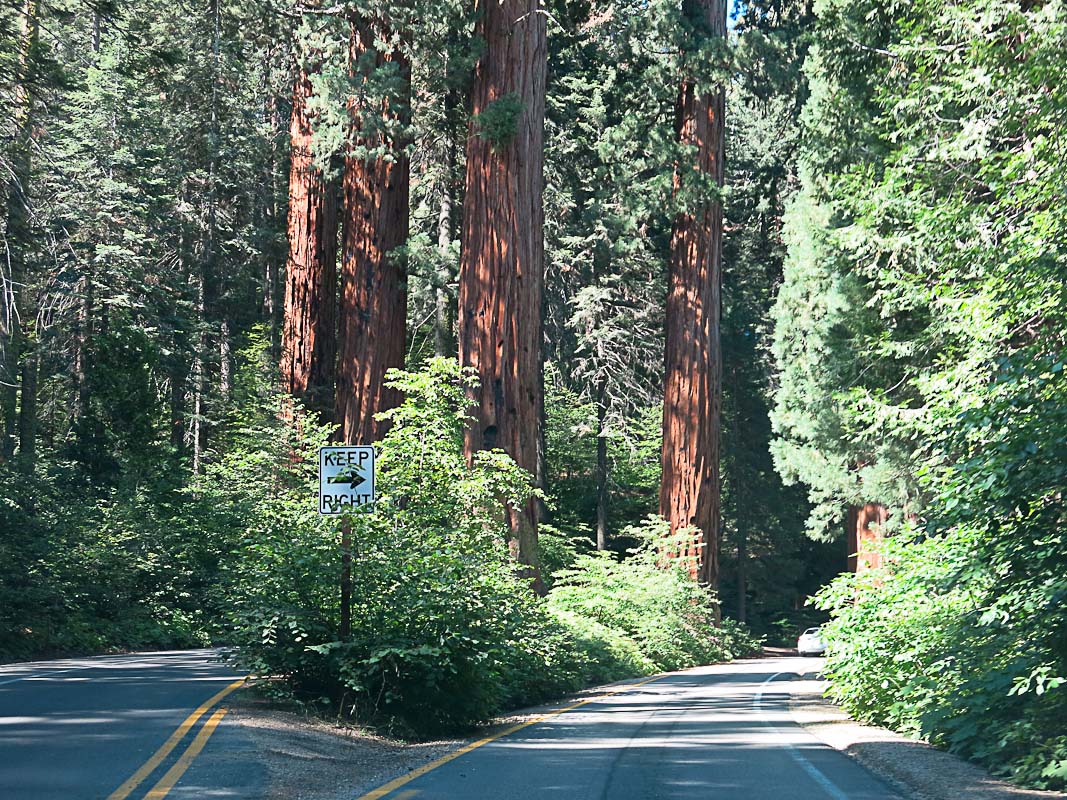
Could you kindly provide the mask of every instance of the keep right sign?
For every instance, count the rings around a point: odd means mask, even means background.
[[[319,514],[335,515],[373,504],[375,497],[375,455],[373,446],[333,446],[319,448]]]

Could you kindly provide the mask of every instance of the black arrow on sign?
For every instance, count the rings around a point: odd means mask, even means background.
[[[353,471],[350,475],[343,472],[328,478],[326,483],[333,484],[349,484],[350,488],[354,490],[367,481],[366,478],[358,472]]]

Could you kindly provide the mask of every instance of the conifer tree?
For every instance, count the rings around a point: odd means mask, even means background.
[[[532,474],[537,474],[543,399],[542,339],[543,249],[543,158],[547,23],[537,0],[482,0],[474,33],[485,43],[471,90],[471,119],[466,151],[466,181],[459,284],[459,347],[461,364],[474,370],[480,380],[471,397],[473,421],[466,432],[465,445],[468,458],[483,449],[501,448]],[[521,509],[508,509],[511,551],[535,585],[539,585],[536,504],[531,498]]]
[[[338,191],[336,185],[315,160],[314,137],[315,114],[308,106],[313,90],[311,74],[316,68],[316,53],[310,52],[306,62],[300,65],[293,86],[290,134],[290,171],[288,213],[289,256],[287,260],[281,359],[282,386],[290,394],[301,399],[325,417],[332,413],[335,363],[337,350],[336,317],[336,268]]]
[[[341,301],[339,316],[339,359],[337,375],[336,417],[342,442],[369,444],[380,439],[381,423],[375,416],[399,404],[399,393],[385,385],[386,371],[404,366],[407,316],[406,269],[399,249],[406,244],[409,224],[409,157],[406,149],[410,115],[410,67],[405,43],[391,40],[401,35],[383,21],[357,17],[351,21],[350,68],[355,79],[365,84],[349,102],[353,128],[344,170],[344,210]]]
[[[675,219],[671,242],[670,279],[666,311],[665,376],[660,514],[670,522],[672,532],[692,530],[692,539],[682,549],[695,578],[713,588],[718,582],[718,549],[721,523],[720,478],[721,349],[719,332],[722,241],[722,205],[713,188],[723,184],[725,89],[705,87],[694,75],[684,75],[678,98],[675,122],[678,142],[694,151],[696,164],[679,163],[674,184],[683,204]],[[682,8],[690,27],[694,49],[710,39],[726,37],[726,0],[686,0]]]

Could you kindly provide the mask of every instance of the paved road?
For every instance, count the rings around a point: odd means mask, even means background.
[[[115,656],[0,666],[0,799],[5,800],[115,800],[128,788],[127,798],[239,798],[251,800],[265,796],[266,773],[259,765],[246,734],[218,714],[225,697],[205,709],[205,704],[240,678],[231,668],[213,661],[214,653],[206,650]],[[150,759],[171,743],[154,768]],[[135,787],[130,779],[141,770],[142,776]]]
[[[667,675],[587,702],[462,753],[421,773],[365,795],[364,800],[835,800],[894,800],[895,793],[856,763],[820,743],[792,722],[787,706],[789,683],[819,667],[818,659],[779,658],[740,662]],[[199,800],[206,798],[261,800],[269,795],[266,761],[245,732],[222,715],[223,694],[240,676],[212,659],[212,651],[188,651],[0,666],[0,800]],[[357,798],[339,785],[336,797]],[[292,770],[315,768],[294,762]]]
[[[364,800],[546,800],[890,800],[898,797],[890,788],[846,756],[826,746],[793,723],[788,712],[788,681],[818,668],[819,659],[782,658],[754,660],[672,674],[552,717],[479,747],[410,780],[364,795]]]

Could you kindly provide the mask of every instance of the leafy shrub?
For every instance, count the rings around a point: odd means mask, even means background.
[[[728,659],[758,651],[759,644],[735,625],[718,626],[717,600],[691,579],[682,560],[662,553],[661,542],[670,541],[669,528],[664,520],[652,517],[641,526],[628,529],[622,533],[642,543],[622,562],[606,552],[580,556],[572,569],[563,571],[556,576],[556,586],[548,597],[549,609],[565,620],[568,614],[597,622],[617,634],[633,642],[644,659],[658,670],[674,670]]]
[[[391,383],[407,397],[404,405],[387,413],[392,425],[379,445],[379,500],[373,513],[353,515],[352,634],[342,641],[338,635],[337,577],[340,571],[337,522],[317,516],[314,499],[314,451],[327,434],[306,419],[301,427],[270,422],[208,471],[198,497],[217,527],[243,526],[229,584],[240,663],[256,673],[282,678],[267,685],[405,735],[422,737],[471,726],[506,708],[541,702],[587,685],[725,657],[743,637],[715,629],[713,601],[680,570],[659,570],[650,546],[608,586],[608,560],[580,555],[558,542],[559,560],[576,562],[549,601],[536,597],[515,573],[506,548],[502,503],[522,504],[532,491],[529,477],[501,452],[481,453],[469,467],[462,452],[466,381],[455,362],[436,358],[422,373],[393,372]],[[606,590],[634,600],[633,610],[602,618],[589,610]]]
[[[833,621],[824,628],[830,647],[825,673],[831,682],[830,693],[856,717],[930,740],[1020,782],[1044,788],[1064,787],[1066,751],[1061,722],[1067,712],[1067,691],[1056,665],[1057,655],[1031,633],[1030,624],[1043,610],[1033,606],[1030,619],[990,614],[989,598],[997,583],[995,573],[975,561],[978,539],[974,531],[963,527],[941,537],[925,538],[913,531],[883,543],[888,566],[856,576],[844,575],[818,595],[817,604],[833,613]]]

